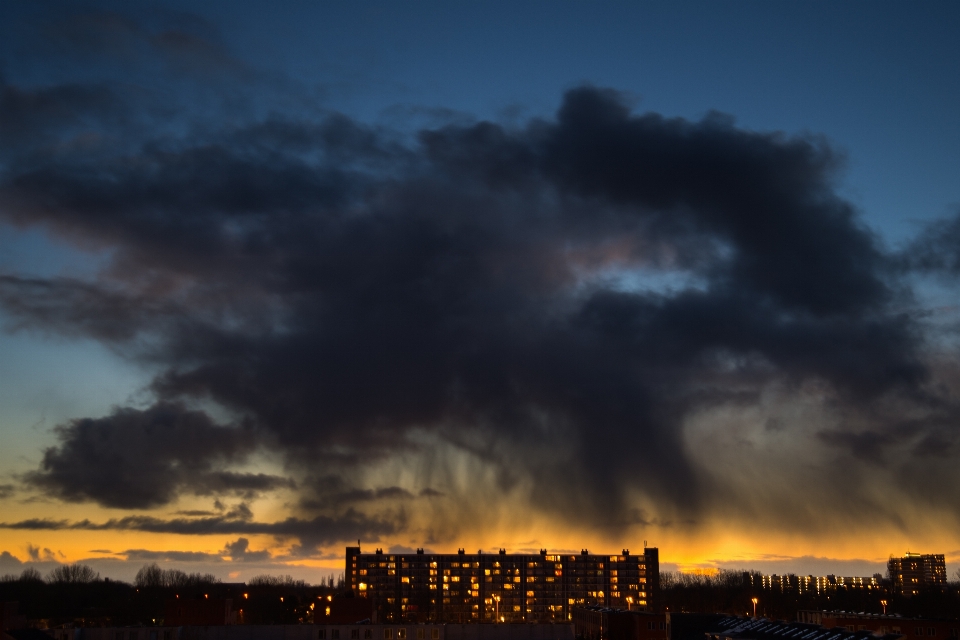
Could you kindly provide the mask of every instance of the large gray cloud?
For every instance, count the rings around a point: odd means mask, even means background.
[[[554,118],[533,120],[518,128],[490,122],[458,123],[408,134],[369,126],[341,114],[273,116],[182,136],[142,134],[113,148],[106,137],[90,152],[54,153],[23,147],[28,162],[6,164],[0,179],[0,212],[16,224],[42,226],[79,243],[111,247],[111,264],[96,281],[46,280],[10,274],[0,279],[0,302],[17,327],[94,336],[120,352],[162,366],[153,386],[158,405],[64,425],[31,482],[61,497],[124,507],[164,504],[181,492],[261,491],[285,485],[280,477],[234,474],[216,464],[240,460],[255,447],[268,445],[303,470],[319,458],[340,474],[425,445],[410,434],[424,431],[500,465],[506,487],[520,458],[530,476],[537,506],[579,519],[587,508],[598,522],[620,527],[628,493],[639,492],[663,507],[695,514],[710,493],[684,444],[683,424],[693,413],[729,402],[750,403],[772,379],[794,387],[813,380],[825,385],[850,425],[862,424],[880,400],[913,418],[914,436],[955,443],[955,430],[918,414],[953,415],[956,399],[931,386],[922,325],[900,309],[911,301],[899,258],[886,252],[835,188],[842,159],[822,138],[745,131],[716,113],[697,122],[632,112],[616,92],[584,86],[566,93]],[[303,509],[341,509],[347,504],[413,498],[409,489],[354,487],[306,488]],[[897,442],[898,416],[885,416],[867,429],[857,425],[824,432],[820,440],[841,452],[856,442],[878,451]],[[260,525],[207,518],[179,523],[177,529],[251,534]],[[224,427],[183,403],[209,400],[243,417],[246,428]],[[101,114],[96,92],[50,88],[43,94]],[[558,437],[569,445],[561,460],[546,445]],[[7,88],[4,100],[20,99],[28,90]],[[53,137],[58,125],[32,123]],[[482,447],[466,433],[503,446]],[[142,470],[132,464],[157,448]]]
[[[109,416],[98,419],[79,419],[56,429],[62,444],[46,449],[39,469],[25,476],[28,482],[68,501],[94,500],[111,507],[126,508],[148,507],[168,503],[180,490],[202,495],[237,493],[244,495],[293,485],[289,479],[260,473],[240,473],[217,469],[215,465],[240,461],[259,444],[249,428],[216,426],[204,412],[187,410],[177,403],[159,403],[147,410],[119,409]]]

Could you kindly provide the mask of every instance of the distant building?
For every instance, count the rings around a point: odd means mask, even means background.
[[[572,615],[576,637],[585,640],[671,640],[671,631],[669,621],[669,614],[607,608],[598,606],[574,607]]]
[[[928,640],[935,637],[941,640],[956,640],[960,635],[960,620],[935,620],[915,618],[905,618],[898,615],[887,615],[843,612],[813,611],[798,611],[798,621],[818,625],[828,629],[841,629],[853,633],[866,632],[881,636],[893,634],[902,636],[902,640]]]
[[[918,594],[920,589],[926,586],[946,584],[947,580],[945,558],[944,554],[920,554],[907,552],[903,557],[890,557],[888,563],[889,578],[895,592],[908,596]]]
[[[626,548],[618,555],[595,555],[584,549],[579,555],[548,554],[544,549],[538,554],[507,554],[503,549],[497,554],[466,554],[462,549],[456,554],[425,554],[422,549],[413,554],[361,553],[360,547],[347,547],[345,577],[353,592],[361,598],[371,599],[378,623],[417,622],[475,623],[480,622],[570,622],[574,607],[592,605],[627,609],[656,610],[659,594],[659,557],[657,548],[645,548],[643,555],[632,555]]]
[[[881,574],[875,574],[870,577],[855,577],[830,575],[822,576],[787,574],[780,575],[776,574],[767,575],[744,573],[744,581],[755,588],[786,593],[804,594],[808,593],[820,595],[841,589],[846,590],[879,590],[886,587]]]

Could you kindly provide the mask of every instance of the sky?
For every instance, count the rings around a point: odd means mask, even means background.
[[[111,577],[130,580],[145,562],[241,580],[266,572],[314,581],[342,571],[344,546],[360,541],[364,549],[605,550],[658,545],[663,569],[725,568],[810,574],[873,575],[892,553],[945,553],[950,575],[960,570],[960,46],[960,6],[950,2],[545,2],[55,3],[12,0],[0,11],[0,575],[82,561]]]

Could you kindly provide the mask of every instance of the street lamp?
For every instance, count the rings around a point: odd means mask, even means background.
[[[628,596],[627,595],[626,600],[628,604],[628,611],[630,611],[632,603],[633,603],[633,598],[632,596]]]
[[[883,615],[886,615],[886,608],[888,603],[887,600],[883,599],[885,600],[881,600],[880,603],[882,605],[883,609]]]
[[[500,619],[499,614],[499,605],[500,599],[501,599],[499,595],[494,595],[493,598],[495,602],[496,611],[495,618],[495,623],[499,623]]]
[[[756,618],[756,608],[758,601],[759,600],[755,597],[754,596],[751,600],[751,601],[753,605],[753,617]]]

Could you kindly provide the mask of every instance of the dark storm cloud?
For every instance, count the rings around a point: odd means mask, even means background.
[[[60,445],[46,449],[39,469],[24,477],[27,482],[67,501],[94,500],[106,506],[122,508],[143,508],[167,503],[181,490],[203,495],[231,493],[245,495],[293,486],[288,479],[263,474],[241,473],[219,470],[215,465],[240,461],[259,444],[257,438],[250,429],[216,426],[204,412],[186,410],[181,404],[163,402],[145,410],[119,409],[109,416],[98,419],[79,419],[56,429]]]
[[[695,512],[708,491],[686,451],[681,425],[692,412],[727,402],[749,402],[771,379],[794,385],[813,380],[828,385],[841,408],[855,413],[880,397],[919,398],[928,379],[917,322],[892,310],[902,295],[894,260],[833,189],[842,159],[823,139],[744,131],[719,114],[698,122],[632,113],[617,93],[585,86],[567,93],[555,118],[513,129],[489,122],[448,125],[408,138],[334,114],[308,120],[278,116],[186,136],[143,137],[135,150],[84,156],[31,152],[31,163],[7,165],[0,177],[0,213],[20,225],[43,225],[64,237],[112,249],[111,264],[94,283],[6,276],[0,282],[0,302],[15,326],[94,336],[124,353],[165,367],[153,383],[157,406],[68,423],[29,481],[62,498],[128,508],[164,504],[180,493],[252,493],[294,485],[280,477],[234,473],[225,467],[263,446],[281,451],[293,468],[308,469],[321,458],[336,478],[406,452],[423,453],[422,431],[498,467],[499,489],[515,486],[521,473],[531,476],[538,507],[570,515],[598,514],[600,525],[622,526],[622,516],[601,516],[635,489],[667,508]],[[218,516],[164,521],[141,517],[67,527],[243,534],[330,529],[317,540],[351,539],[398,530],[354,516],[352,522],[299,520],[268,524]],[[415,498],[399,486],[367,488],[344,479],[335,486],[304,485],[301,507],[309,511]],[[245,428],[225,427],[183,403],[209,400],[243,417]],[[840,449],[857,437],[882,449],[887,435],[822,436]]]
[[[300,506],[306,509],[336,508],[380,501],[393,502],[410,500],[415,497],[410,491],[398,486],[379,487],[374,489],[367,489],[354,487],[343,477],[336,475],[326,475],[318,478],[306,478],[301,485],[301,493]]]

